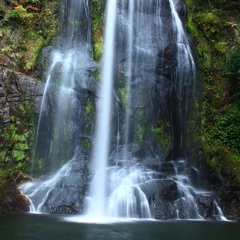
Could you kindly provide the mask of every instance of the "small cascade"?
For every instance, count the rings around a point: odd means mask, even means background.
[[[194,89],[189,87],[194,84],[195,78],[195,71],[196,73],[195,64],[191,52],[188,40],[186,35],[184,31],[183,25],[179,16],[176,9],[176,5],[180,2],[177,0],[169,0],[171,10],[172,18],[172,23],[175,34],[176,53],[175,62],[175,68],[173,74],[174,77],[172,82],[174,87],[173,93],[173,102],[175,106],[173,106],[172,113],[173,120],[172,121],[172,138],[172,142],[175,153],[172,153],[172,157],[175,158],[180,156],[185,158],[186,154],[186,119],[187,115],[190,90]],[[178,120],[176,123],[176,118]]]
[[[86,85],[88,80],[88,70],[94,67],[94,62],[90,59],[91,49],[91,31],[88,4],[88,0],[72,0],[67,6],[63,6],[62,13],[62,26],[66,26],[66,30],[62,31],[61,35],[55,41],[54,47],[50,54],[50,60],[51,64],[47,74],[47,80],[44,92],[39,119],[35,144],[35,157],[33,167],[33,173],[44,173],[53,172],[60,168],[62,165],[72,157],[74,149],[78,144],[79,122],[79,114],[81,107],[76,89],[80,86]]]
[[[86,169],[87,161],[82,155],[81,149],[77,148],[73,157],[66,163],[56,173],[49,176],[43,176],[42,179],[33,182],[29,182],[24,184],[19,187],[20,191],[27,196],[31,204],[30,209],[31,213],[65,213],[70,214],[77,213],[81,213],[83,210],[84,197],[86,193],[87,177]]]
[[[213,205],[213,207],[214,217],[217,219],[215,220],[228,221],[228,220],[224,215],[222,210],[216,201],[214,200]]]
[[[36,182],[30,182],[21,186],[20,189],[23,193],[27,195],[30,200],[31,206],[31,212],[35,213],[44,212],[44,209],[43,209],[45,202],[49,196],[50,192],[54,189],[55,185],[59,184],[59,181],[65,177],[69,177],[70,168],[71,170],[72,161],[70,161],[64,165],[56,174],[47,180],[39,181],[35,183]]]
[[[145,172],[144,168],[130,167],[126,168],[114,167],[109,170],[108,178],[109,186],[109,191],[110,193],[107,206],[107,215],[112,217],[119,218],[151,218],[151,214],[149,204],[145,194],[141,189],[141,185],[145,184],[152,179],[150,172]]]

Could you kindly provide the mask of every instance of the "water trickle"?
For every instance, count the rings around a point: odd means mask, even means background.
[[[128,32],[127,30],[128,36],[128,53],[127,62],[128,60],[127,67],[127,74],[126,99],[126,103],[125,122],[126,126],[124,144],[126,147],[129,143],[129,135],[130,115],[131,97],[131,90],[132,70],[133,61],[132,63],[133,54],[134,28],[134,24],[133,20],[134,16],[134,0],[130,0],[129,2],[128,19],[128,24],[127,22],[128,28]],[[125,149],[125,160],[127,157],[127,149]]]

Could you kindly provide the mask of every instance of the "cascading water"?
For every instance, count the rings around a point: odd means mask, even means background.
[[[86,84],[88,71],[93,65],[90,59],[91,49],[91,33],[88,4],[88,0],[74,1],[67,2],[68,5],[64,6],[62,13],[64,21],[61,24],[66,27],[61,36],[56,41],[55,46],[51,53],[52,64],[47,73],[47,80],[44,92],[39,120],[35,146],[35,160],[32,171],[44,173],[55,171],[65,163],[73,154],[75,147],[79,144],[78,141],[79,128],[78,123],[79,113],[81,110],[81,105],[78,98],[76,89],[79,84],[83,85]]]
[[[93,143],[92,157],[86,157],[81,144],[81,135],[84,135],[84,118],[80,121],[82,110],[91,97],[85,93],[91,91],[86,87],[91,79],[89,75],[95,66],[90,58],[91,47],[89,30],[90,26],[87,0],[77,1],[66,4],[66,37],[60,38],[64,42],[63,46],[53,52],[52,65],[50,69],[43,100],[42,113],[48,108],[47,101],[54,105],[59,104],[56,110],[54,137],[50,144],[51,152],[55,159],[62,155],[57,152],[66,142],[57,141],[66,135],[66,126],[71,126],[74,137],[68,132],[67,145],[72,145],[71,154],[75,148],[75,154],[60,170],[48,180],[24,185],[20,189],[31,199],[32,211],[62,213],[84,213],[89,217],[94,219],[107,217],[118,218],[195,219],[216,218],[216,212],[220,212],[216,203],[209,192],[197,191],[192,185],[192,180],[197,179],[198,171],[187,162],[186,124],[189,96],[195,77],[195,66],[186,34],[179,13],[184,11],[183,0],[107,0],[107,15],[105,24],[104,49],[100,90],[92,95],[97,96],[96,136],[94,140],[87,136]],[[58,97],[54,100],[48,92],[55,89]],[[59,84],[50,84],[56,76]],[[89,175],[92,179],[87,193]],[[156,140],[156,132],[162,137]],[[41,134],[42,127],[40,126],[37,134]],[[85,94],[83,98],[78,95]]]
[[[33,212],[58,212],[64,209],[68,212],[72,212],[81,211],[87,177],[86,168],[87,163],[85,158],[81,156],[82,146],[90,141],[88,126],[90,120],[88,116],[83,114],[88,104],[91,104],[91,95],[93,95],[95,86],[90,76],[90,72],[95,70],[97,65],[91,58],[91,26],[89,6],[89,0],[76,0],[66,1],[64,0],[61,13],[62,20],[61,25],[62,30],[60,35],[54,40],[53,49],[50,55],[50,59],[52,63],[47,73],[47,80],[44,92],[37,131],[35,150],[35,159],[33,169],[33,173],[38,174],[46,174],[44,178],[37,182],[24,185],[20,188],[29,198],[32,204],[31,208]],[[48,174],[51,174],[47,180],[44,180]]]

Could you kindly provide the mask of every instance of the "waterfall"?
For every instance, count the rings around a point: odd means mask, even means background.
[[[195,78],[195,65],[186,33],[179,14],[184,8],[183,0],[110,0],[106,1],[106,12],[103,55],[101,70],[101,78],[98,91],[92,92],[93,87],[89,87],[91,82],[97,82],[92,76],[97,67],[91,58],[91,44],[89,2],[85,0],[65,1],[63,13],[63,32],[56,40],[55,47],[52,52],[51,65],[48,71],[40,117],[35,151],[37,156],[35,167],[46,168],[41,172],[48,173],[57,169],[49,178],[35,183],[28,183],[19,188],[30,200],[33,212],[66,213],[80,213],[89,219],[120,218],[128,219],[137,218],[147,219],[154,218],[163,220],[168,219],[191,219],[216,218],[223,220],[222,212],[209,192],[197,190],[193,185],[197,178],[198,172],[187,160],[186,124],[189,98]],[[90,98],[96,105],[95,132],[94,136],[86,130],[95,113],[88,117],[85,111]],[[47,138],[48,151],[41,152],[40,140],[47,135],[44,127],[50,128],[51,138]],[[88,152],[83,142],[83,137],[93,144],[93,148]],[[46,163],[41,160],[44,154],[48,155]],[[48,124],[49,113],[54,121]],[[155,132],[159,133],[160,139],[156,139]],[[170,136],[166,136],[167,131]]]

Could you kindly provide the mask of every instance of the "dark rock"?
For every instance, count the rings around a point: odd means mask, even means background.
[[[160,166],[160,171],[168,175],[174,175],[176,174],[176,170],[174,164],[169,162],[163,162]]]
[[[89,162],[87,157],[80,153],[77,148],[75,155],[72,160],[65,164],[62,168],[57,174],[50,177],[50,179],[47,179],[33,183],[32,187],[28,188],[23,186],[22,191],[26,194],[32,193],[34,189],[39,189],[32,194],[31,195],[31,199],[34,203],[34,207],[40,211],[45,212],[56,214],[73,214],[82,212],[89,181],[89,171],[88,173],[89,165],[88,167]]]
[[[199,185],[198,184],[199,176],[199,171],[194,167],[190,167],[189,169],[188,167],[187,173],[189,177],[190,182],[195,186]]]
[[[0,184],[0,215],[13,214],[21,213],[29,211],[29,207],[30,203],[27,197],[21,194],[21,193],[18,189],[17,185],[22,182],[32,179],[28,176],[19,171],[14,171],[14,172],[6,174],[6,175],[0,178],[1,183]]]
[[[38,113],[40,109],[40,105],[41,101],[40,99],[43,94],[45,84],[37,79],[34,79],[25,75],[5,67],[0,67],[0,111],[5,123],[9,121],[10,112],[14,114],[14,110],[18,107],[19,103],[27,100],[31,102],[35,108],[35,112]]]
[[[211,195],[198,194],[197,197],[197,203],[199,211],[200,214],[206,219],[212,218],[213,214],[213,209],[214,197]]]
[[[168,181],[167,184],[165,184],[163,188],[159,194],[160,195],[159,199],[164,202],[172,202],[178,198],[179,196],[178,187],[175,181]]]

